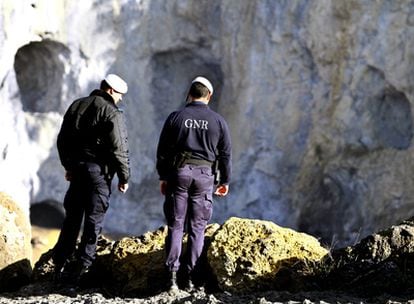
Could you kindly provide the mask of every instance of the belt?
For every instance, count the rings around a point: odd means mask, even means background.
[[[213,162],[211,161],[206,160],[202,159],[188,159],[184,161],[184,164],[196,165],[203,166],[201,165],[208,166],[212,166]]]

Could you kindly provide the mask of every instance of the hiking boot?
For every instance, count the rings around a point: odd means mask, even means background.
[[[89,270],[89,266],[83,265],[83,263],[76,261],[77,262],[73,262],[66,267],[65,268],[62,274],[63,278],[63,282],[68,285],[70,285],[79,286],[84,277],[88,274]]]
[[[77,284],[78,283],[89,273],[89,266],[83,265],[82,263],[78,263],[73,270],[71,274],[71,276]]]

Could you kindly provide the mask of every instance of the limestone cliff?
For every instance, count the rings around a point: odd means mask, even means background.
[[[129,82],[130,91],[124,100],[131,147],[133,177],[130,190],[125,196],[115,193],[106,223],[106,231],[139,234],[163,224],[162,203],[154,167],[156,143],[163,121],[168,113],[183,105],[189,81],[199,73],[210,78],[216,89],[212,104],[229,122],[234,148],[234,172],[229,197],[216,201],[213,221],[220,222],[233,215],[266,219],[342,244],[354,242],[358,238],[410,216],[414,202],[412,128],[414,33],[414,1],[404,0],[387,1],[355,0],[344,1],[322,0],[265,1],[125,0],[84,1],[68,0],[57,1],[45,0],[21,1],[5,0],[0,3],[0,120],[2,132],[0,139],[0,187],[27,205],[48,199],[62,200],[67,186],[56,153],[55,140],[64,111],[73,99],[88,94],[107,72],[119,73]]]

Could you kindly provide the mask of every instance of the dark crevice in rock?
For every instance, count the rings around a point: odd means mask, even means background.
[[[384,148],[409,149],[413,135],[412,131],[413,125],[411,107],[410,103],[404,93],[400,92],[393,88],[388,88],[382,92],[382,93],[372,106],[371,112],[374,123],[374,132]]]
[[[62,112],[61,103],[62,87],[64,87],[65,61],[69,61],[70,51],[65,45],[59,42],[51,40],[45,40],[38,42],[31,42],[18,50],[15,56],[14,68],[15,70],[17,83],[19,87],[24,111],[46,113],[52,111],[57,111]]]
[[[207,59],[191,50],[173,50],[166,52],[158,53],[153,55],[151,60],[152,78],[152,98],[157,118],[161,123],[169,113],[184,105],[188,92],[190,86],[191,80],[200,75],[208,78],[214,86],[214,93],[210,105],[213,109],[217,109],[224,77],[220,64],[211,59]]]

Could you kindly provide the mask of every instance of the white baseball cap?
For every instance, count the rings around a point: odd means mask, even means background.
[[[123,94],[127,93],[128,89],[127,83],[121,78],[118,76],[114,74],[108,74],[105,78],[104,80],[106,81],[108,85],[116,91],[122,94]]]
[[[203,84],[210,92],[212,95],[213,93],[213,87],[211,83],[207,78],[200,76],[196,77],[192,82],[192,84],[196,82]]]

